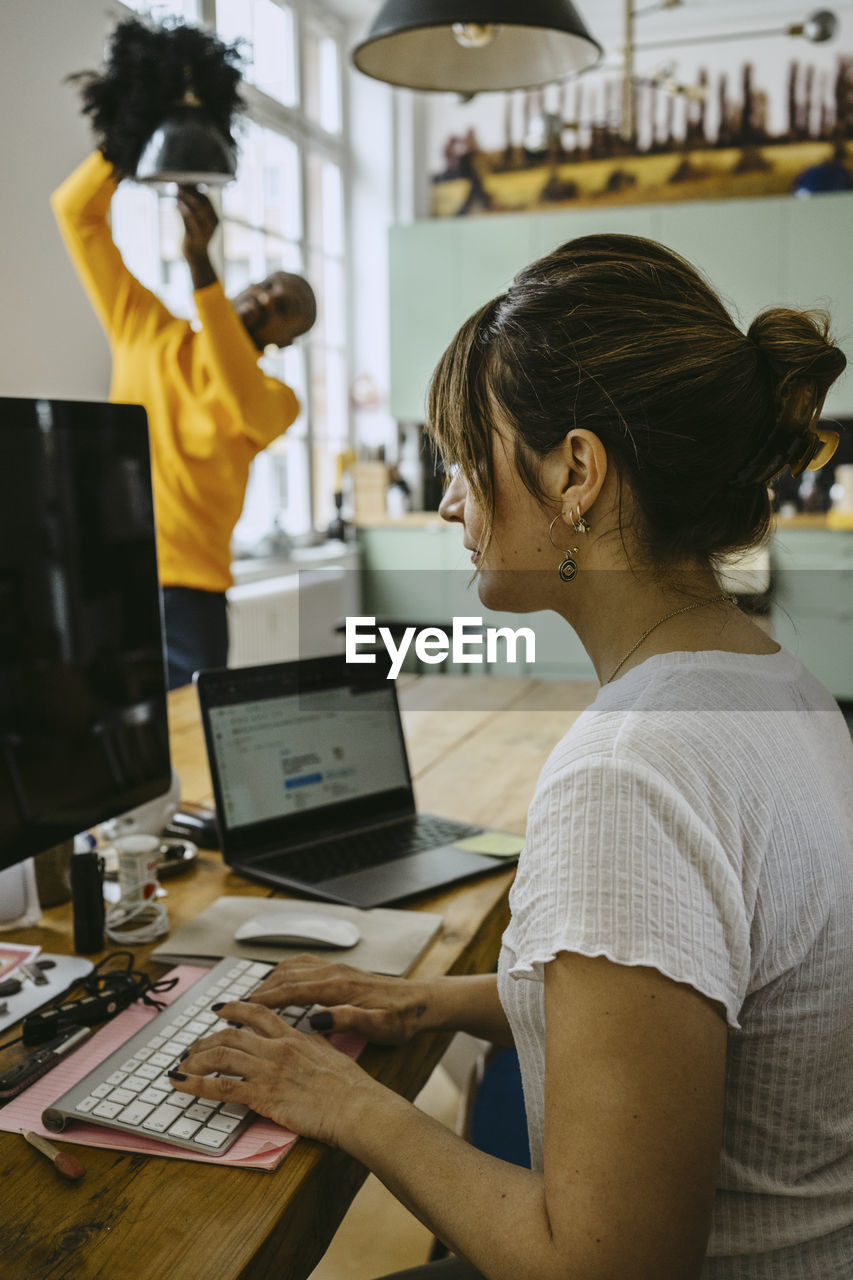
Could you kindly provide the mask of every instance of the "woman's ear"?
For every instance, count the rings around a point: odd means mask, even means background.
[[[559,502],[566,516],[571,510],[584,514],[598,498],[606,478],[608,461],[606,451],[599,437],[593,432],[583,429],[574,429],[553,449],[546,462],[546,478],[548,492],[555,502]]]

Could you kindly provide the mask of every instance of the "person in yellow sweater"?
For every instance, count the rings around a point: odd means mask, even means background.
[[[169,688],[188,683],[196,669],[226,665],[228,645],[226,590],[232,584],[230,540],[242,510],[251,460],[294,422],[301,406],[291,388],[261,371],[257,362],[266,345],[285,347],[315,323],[316,303],[310,285],[300,276],[279,271],[228,300],[209,259],[208,247],[218,219],[208,198],[193,188],[180,188],[177,203],[186,228],[182,248],[190,269],[200,329],[173,315],[127,268],[112,238],[108,210],[118,182],[114,168],[98,151],[87,158],[50,198],[69,255],[109,340],[112,358],[111,401],[143,404],[148,414],[160,578],[163,589]]]

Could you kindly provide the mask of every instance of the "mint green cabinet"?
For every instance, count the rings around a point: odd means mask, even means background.
[[[361,558],[361,612],[383,623],[451,626],[454,617],[481,618],[484,627],[531,628],[535,635],[535,662],[523,662],[524,647],[519,643],[515,663],[507,662],[502,644],[499,659],[489,669],[500,673],[563,680],[595,680],[595,672],[575,633],[555,613],[512,614],[486,609],[479,600],[468,554],[462,545],[459,528],[435,523],[420,525],[372,526],[357,531]],[[783,528],[775,533],[771,549],[773,572],[771,626],[773,637],[797,655],[838,699],[853,699],[853,532]],[[486,664],[468,664],[467,671],[484,671]],[[449,661],[437,670],[458,670]]]
[[[830,390],[826,402],[826,414],[842,416],[853,414],[853,377],[850,370],[853,365],[853,197],[846,194],[833,194],[817,198],[792,200],[786,207],[783,248],[783,282],[782,299],[792,305],[829,308],[834,338],[848,357],[848,371]]]
[[[532,242],[532,225],[529,216],[508,214],[494,219],[459,219],[455,233],[458,242],[456,294],[463,320],[474,311],[507,288],[515,274],[537,255]]]
[[[784,528],[775,534],[772,546],[773,580],[772,635],[797,656],[826,686],[835,697],[844,700],[853,699],[853,532]]]
[[[724,200],[695,207],[691,202],[662,207],[659,236],[661,242],[679,253],[705,274],[745,332],[759,310],[783,302],[784,226],[790,201],[774,199]]]
[[[468,552],[463,547],[459,528],[436,524],[420,526],[369,526],[357,530],[361,561],[361,606],[363,616],[375,617],[377,624],[404,623],[421,627],[435,625],[450,628],[454,618],[480,618],[486,628],[531,629],[535,637],[533,662],[526,662],[526,645],[518,640],[514,662],[508,661],[508,650],[503,640],[497,642],[498,659],[489,665],[490,672],[570,680],[595,680],[594,668],[574,633],[562,619],[550,612],[523,614],[499,612],[485,608],[479,599]],[[486,662],[466,664],[469,672],[486,671]],[[459,671],[449,661],[440,670]]]
[[[578,237],[593,234],[625,234],[659,239],[660,206],[638,205],[601,210],[591,209],[563,210],[527,216],[532,224],[532,259],[545,255],[565,242]]]
[[[722,295],[745,330],[761,309],[771,305],[829,306],[838,342],[853,356],[853,194],[843,193],[802,199],[782,197],[680,203],[427,220],[390,230],[391,410],[398,419],[422,421],[428,380],[437,360],[465,317],[506,287],[521,267],[571,238],[597,232],[635,234],[662,241],[699,267]],[[853,377],[847,376],[827,397],[828,414],[853,414]]]
[[[427,389],[432,371],[443,349],[465,317],[456,293],[458,247],[456,238],[447,236],[441,222],[431,221],[391,230],[389,243],[391,408],[398,420],[424,421]]]
[[[507,287],[515,273],[535,256],[531,249],[531,226],[529,217],[508,215],[495,220],[461,219],[457,221],[431,220],[391,229],[389,246],[391,410],[400,421],[424,421],[428,384],[437,361],[465,318]]]

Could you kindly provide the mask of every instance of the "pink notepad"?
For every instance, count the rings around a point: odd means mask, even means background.
[[[0,1109],[0,1130],[18,1132],[23,1129],[63,1142],[235,1167],[274,1171],[297,1140],[298,1135],[260,1116],[245,1129],[223,1156],[203,1155],[162,1143],[152,1138],[135,1138],[125,1132],[85,1123],[73,1123],[58,1137],[41,1124],[41,1113],[108,1055],[156,1016],[156,1011],[137,1001],[95,1033],[92,1037],[23,1093]],[[176,987],[157,997],[168,1005],[207,971],[196,967],[179,966],[165,976],[178,979]],[[353,1058],[357,1057],[365,1043],[362,1039],[351,1035],[342,1034],[329,1037],[330,1043]]]

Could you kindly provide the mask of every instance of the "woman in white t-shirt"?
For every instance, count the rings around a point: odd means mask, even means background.
[[[210,1037],[181,1064],[175,1087],[210,1097],[231,1096],[302,1133],[338,1145],[370,1167],[458,1256],[408,1274],[512,1280],[850,1280],[853,1253],[853,743],[837,707],[825,690],[721,591],[713,570],[716,557],[760,542],[770,526],[769,482],[783,470],[821,465],[832,452],[832,436],[818,422],[826,391],[846,364],[821,317],[782,309],[764,312],[743,335],[703,279],[675,253],[636,237],[601,235],[572,241],[533,265],[463,326],[435,372],[430,401],[431,430],[454,474],[440,508],[471,550],[482,603],[504,611],[555,610],[574,628],[596,667],[603,689],[546,761],[532,803],[497,975],[423,982],[377,978],[302,958],[279,967],[252,1002],[221,1011],[244,1026]],[[377,1083],[323,1041],[284,1029],[267,1005],[315,1002],[328,1006],[314,1024],[397,1043],[426,1028],[464,1029],[519,1050],[533,1169],[513,1167],[475,1150]],[[214,1069],[245,1078],[237,1083],[206,1076]]]

